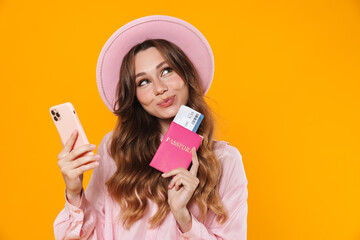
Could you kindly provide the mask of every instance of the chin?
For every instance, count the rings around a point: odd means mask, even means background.
[[[177,110],[176,112],[174,111],[175,112],[170,112],[165,114],[161,114],[161,118],[166,119],[174,118],[177,113]]]
[[[174,108],[168,109],[159,113],[159,115],[162,117],[160,118],[167,119],[174,118],[178,111],[180,107],[176,108]]]

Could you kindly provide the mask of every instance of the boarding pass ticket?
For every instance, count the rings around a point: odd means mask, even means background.
[[[204,116],[200,113],[196,111],[191,108],[184,105],[181,105],[181,106],[173,121],[178,124],[194,132],[196,132]]]

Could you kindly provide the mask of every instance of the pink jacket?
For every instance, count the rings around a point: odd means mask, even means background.
[[[149,200],[148,208],[141,220],[135,222],[129,230],[125,229],[122,224],[117,219],[120,209],[117,203],[112,200],[104,183],[112,176],[116,169],[115,163],[106,150],[111,135],[111,131],[103,139],[98,148],[98,153],[101,157],[99,166],[94,170],[86,190],[82,195],[80,208],[70,204],[65,197],[65,207],[59,214],[54,223],[55,239],[99,239],[109,240],[113,239],[120,240],[153,240],[158,239],[164,240],[187,239],[196,240],[204,239],[208,240],[215,239],[238,240],[245,240],[247,236],[247,215],[248,211],[247,200],[248,195],[247,186],[247,179],[245,173],[241,155],[237,149],[222,141],[215,141],[214,152],[218,157],[222,165],[223,171],[220,181],[219,190],[219,194],[228,212],[228,220],[222,225],[217,222],[214,214],[209,210],[204,221],[199,221],[199,210],[195,204],[188,206],[192,217],[192,227],[190,231],[185,233],[181,232],[174,217],[170,212],[161,225],[153,229],[149,228],[148,220],[152,217],[157,210],[157,205],[153,202]]]

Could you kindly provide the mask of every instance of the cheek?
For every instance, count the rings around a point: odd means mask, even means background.
[[[186,105],[186,102],[187,104],[189,97],[189,93],[188,88],[189,87],[185,86],[182,91],[182,98],[183,102],[182,104]]]
[[[141,89],[136,91],[136,96],[141,105],[145,106],[151,103],[151,94],[148,90],[144,89]]]
[[[188,100],[188,87],[186,83],[179,77],[176,81],[174,81],[172,85],[172,89],[176,91],[177,92],[179,97],[180,97],[181,104],[186,104]]]
[[[171,88],[174,90],[182,90],[187,87],[186,86],[185,82],[181,79],[181,77],[180,76],[175,77],[177,78],[172,79],[171,84]]]

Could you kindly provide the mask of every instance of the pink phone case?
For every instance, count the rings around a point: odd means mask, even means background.
[[[59,133],[63,147],[67,141],[70,137],[74,129],[77,129],[78,133],[77,139],[73,148],[74,149],[85,144],[89,144],[88,140],[79,119],[73,106],[71,103],[67,102],[59,105],[54,106],[50,108],[50,114],[52,118]]]

